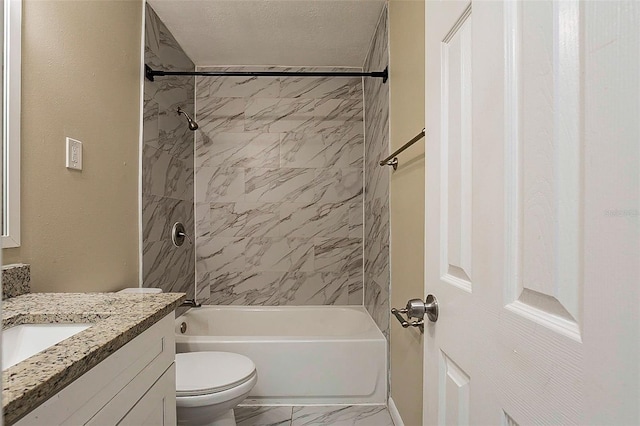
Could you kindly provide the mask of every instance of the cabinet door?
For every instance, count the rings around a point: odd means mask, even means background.
[[[172,426],[176,424],[175,387],[175,364],[172,365],[145,394],[117,425],[127,426],[162,425]]]
[[[142,397],[157,380],[172,364],[175,358],[174,316],[172,312],[131,341],[17,422],[19,426],[78,425],[90,423],[101,425],[106,424],[114,424],[132,409],[133,404]]]

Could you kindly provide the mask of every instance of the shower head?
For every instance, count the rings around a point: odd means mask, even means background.
[[[186,117],[188,122],[188,126],[191,131],[193,131],[197,130],[199,126],[198,125],[186,112],[181,109],[181,107],[177,107],[177,114],[182,114]]]

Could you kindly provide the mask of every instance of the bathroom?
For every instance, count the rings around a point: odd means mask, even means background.
[[[215,312],[212,322],[222,327],[215,349],[247,354],[257,365],[256,392],[235,410],[237,425],[292,424],[414,425],[435,423],[498,424],[595,422],[605,417],[613,424],[634,423],[639,409],[627,405],[615,412],[601,402],[581,418],[568,394],[584,391],[583,403],[596,397],[574,382],[575,376],[555,372],[553,362],[567,362],[578,376],[596,364],[585,329],[604,337],[607,332],[590,324],[597,285],[587,281],[548,285],[534,268],[554,270],[556,259],[584,278],[613,271],[594,241],[615,241],[608,254],[638,253],[637,180],[627,179],[615,196],[595,206],[609,212],[602,223],[585,215],[582,231],[571,225],[572,208],[582,210],[585,195],[553,211],[524,210],[522,265],[526,279],[502,305],[522,323],[512,324],[520,334],[478,322],[476,314],[498,308],[464,301],[467,294],[482,298],[481,284],[508,270],[509,233],[500,228],[519,207],[501,199],[520,174],[537,179],[558,172],[525,152],[524,171],[511,171],[495,158],[512,154],[484,141],[505,139],[508,104],[545,110],[540,99],[518,104],[507,90],[488,80],[513,65],[504,44],[494,51],[477,50],[495,61],[473,62],[473,95],[469,89],[471,56],[451,54],[461,71],[448,81],[470,110],[449,109],[451,141],[449,170],[432,130],[444,126],[424,93],[444,93],[439,78],[440,42],[464,53],[473,36],[490,47],[506,36],[487,29],[513,25],[547,28],[556,9],[513,10],[459,2],[442,7],[420,0],[254,1],[27,1],[22,2],[20,140],[19,245],[3,242],[2,265],[28,264],[30,293],[111,293],[128,287],[160,288],[165,293],[182,293],[200,307],[178,307],[176,315],[194,316],[185,333],[175,332],[178,352],[193,344],[187,337],[197,329],[198,312]],[[607,10],[570,1],[584,29],[602,13],[629,35],[625,42],[606,61],[625,65],[630,76],[638,75],[637,32],[630,24],[639,12],[632,2],[614,2],[629,18],[606,16]],[[494,345],[514,352],[499,353],[512,375],[532,383],[554,374],[560,378],[545,398],[528,398],[530,391],[506,378],[494,383],[481,374],[494,353],[475,336],[492,335]],[[614,355],[612,344],[603,356],[614,379],[601,385],[625,403],[638,395],[638,383],[623,372],[638,358],[637,348],[621,342],[624,356]],[[312,373],[301,384],[314,395],[282,395],[278,380],[291,392],[297,375],[314,369],[342,369],[336,386],[375,376],[370,390],[343,394]],[[404,327],[390,311],[432,293],[440,298],[441,321]],[[580,162],[568,162],[566,195],[589,179],[618,182],[604,171],[599,175]],[[638,275],[637,256],[616,265],[621,294],[634,301]],[[535,260],[530,215],[546,239],[568,242],[547,258]],[[279,76],[145,76],[144,64],[154,71],[227,72],[267,71]],[[638,307],[627,306],[606,321],[625,338],[638,336],[638,327],[615,325],[638,315]],[[82,170],[70,170],[63,161],[67,136],[83,142]],[[624,176],[637,176],[638,148],[622,144],[609,161],[626,158]],[[558,341],[556,351],[544,357],[517,338],[527,334]],[[593,80],[584,80],[585,100],[597,93],[604,108],[628,120]],[[600,148],[586,129],[582,145],[549,156],[594,155]],[[388,78],[285,75],[292,72],[367,73],[388,70]],[[592,130],[619,140],[637,140],[638,129],[615,130],[594,124]],[[625,78],[625,91],[626,113],[637,111],[638,82]],[[312,325],[324,323],[338,332],[305,347]],[[600,70],[586,53],[576,66],[611,77],[615,70]],[[414,139],[395,167],[378,163]],[[170,236],[175,222],[184,223],[184,242],[176,248]],[[534,37],[528,43],[541,48],[520,59],[531,65],[546,45]],[[600,122],[586,100],[581,125]],[[489,401],[502,409],[488,415],[475,405]],[[355,313],[373,331],[357,335]],[[464,155],[471,132],[474,136],[473,163]],[[524,397],[512,400],[497,389],[500,384]],[[468,350],[452,336],[469,334]],[[482,109],[488,123],[468,119]],[[584,360],[577,366],[564,359],[567,353]],[[517,357],[518,350],[539,366],[534,367]],[[275,312],[290,315],[282,318],[253,316]],[[446,200],[449,193],[448,208],[424,200]],[[272,349],[260,333],[280,342]],[[572,100],[570,84],[559,98]],[[487,162],[496,173],[475,170]],[[586,43],[600,43],[598,29]],[[552,113],[530,120],[558,120]],[[532,413],[543,408],[554,418]],[[340,360],[326,366],[319,362],[328,358]],[[352,326],[355,337],[342,337]],[[27,272],[13,267],[16,277]]]

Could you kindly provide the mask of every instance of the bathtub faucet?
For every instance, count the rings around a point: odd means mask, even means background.
[[[201,303],[197,302],[196,299],[186,299],[186,300],[182,302],[181,307],[193,307],[198,308],[202,306]]]

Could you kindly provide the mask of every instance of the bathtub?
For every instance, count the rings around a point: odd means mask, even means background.
[[[364,308],[360,306],[260,307],[232,306],[204,306],[200,308],[193,308],[176,319],[176,349],[178,353],[196,351],[226,351],[246,355],[255,362],[258,373],[258,383],[243,404],[252,405],[350,404],[369,403],[385,404],[387,399],[387,355],[385,338]],[[181,333],[182,323],[186,324],[186,331]]]

